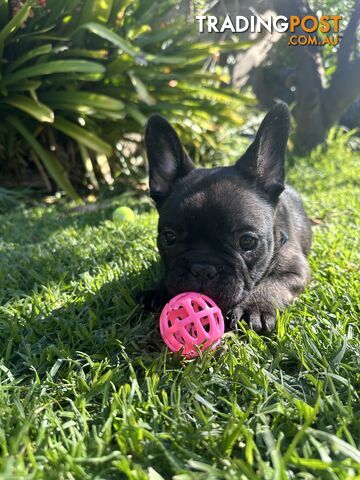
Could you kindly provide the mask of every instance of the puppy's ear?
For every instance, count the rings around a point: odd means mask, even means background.
[[[185,151],[175,131],[167,121],[158,114],[154,114],[149,119],[146,127],[145,136],[145,142],[149,166],[149,177],[150,195],[155,201],[158,207],[169,193],[175,181],[188,174],[191,170],[195,168],[191,160]]]
[[[270,200],[275,201],[284,189],[285,173],[284,169],[285,153],[290,127],[290,112],[288,106],[284,103],[278,103],[270,110],[262,122],[258,131],[255,139],[243,156],[236,162],[236,167],[244,177],[254,182],[254,184],[266,193]]]

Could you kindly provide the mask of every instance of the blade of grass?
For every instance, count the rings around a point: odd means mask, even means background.
[[[317,438],[324,441],[328,442],[333,449],[334,447],[344,455],[351,458],[360,465],[360,451],[348,443],[334,435],[327,432],[309,428],[308,432],[312,434]]]

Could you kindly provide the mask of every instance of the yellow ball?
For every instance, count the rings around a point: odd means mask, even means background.
[[[133,222],[135,219],[135,215],[133,211],[133,210],[128,207],[124,206],[115,209],[112,215],[112,218],[113,222],[117,223],[128,222]]]

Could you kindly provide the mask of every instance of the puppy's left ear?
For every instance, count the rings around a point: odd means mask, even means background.
[[[269,197],[271,201],[276,201],[278,197],[284,189],[285,175],[284,165],[285,161],[285,152],[290,129],[290,112],[288,106],[284,103],[278,103],[270,110],[262,122],[258,131],[255,139],[246,152],[236,163],[236,168],[240,171],[243,176],[251,181]]]
[[[164,199],[168,196],[175,182],[179,179],[187,175],[195,166],[184,149],[177,134],[170,124],[162,117],[157,114],[153,114],[149,119],[146,127],[145,136],[145,142],[149,166],[149,175],[150,197],[155,201],[158,208]]]

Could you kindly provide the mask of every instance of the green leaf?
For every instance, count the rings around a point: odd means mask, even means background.
[[[34,41],[40,42],[41,41],[50,41],[62,43],[71,41],[69,37],[61,36],[53,34],[54,35],[48,34],[39,34],[39,32],[33,32],[29,34],[17,35],[7,41],[7,45],[17,44],[23,47],[29,42],[32,46]]]
[[[208,100],[212,100],[215,102],[219,102],[227,104],[234,105],[238,104],[241,105],[245,104],[250,105],[256,105],[257,102],[255,98],[247,95],[241,94],[229,89],[230,90],[221,89],[213,87],[206,87],[199,85],[191,85],[184,82],[179,82],[178,87],[182,89],[186,92],[190,93],[201,98],[202,97]]]
[[[109,20],[109,25],[118,25],[118,26],[122,25],[125,20],[126,17],[125,12],[128,6],[132,3],[133,3],[133,0],[113,0],[113,6],[111,14]]]
[[[55,102],[59,105],[62,103],[79,105],[84,104],[84,106],[89,106],[96,109],[113,111],[114,112],[118,112],[124,110],[124,103],[121,101],[102,94],[98,94],[90,92],[82,91],[81,92],[77,91],[72,92],[70,91],[63,91],[59,92],[54,92],[42,95],[41,98],[43,101],[50,102]]]
[[[79,25],[83,25],[84,23],[93,22],[91,21],[105,23],[109,20],[113,5],[113,0],[89,0],[85,1],[82,9],[82,13],[79,21]]]
[[[126,40],[106,27],[102,25],[95,23],[87,23],[81,27],[106,40],[119,48],[129,55],[134,58],[140,63],[146,63],[145,55],[137,48],[133,46]]]
[[[80,154],[82,158],[88,179],[94,187],[95,189],[99,189],[99,185],[96,177],[92,161],[88,151],[84,146],[79,143],[78,145],[79,147]]]
[[[108,119],[114,122],[123,119],[125,116],[125,111],[120,111],[116,112],[108,110],[103,110],[82,104],[71,103],[67,103],[60,101],[53,101],[48,104],[54,111],[69,112],[80,114],[80,115],[91,116],[97,119]]]
[[[110,164],[109,164],[107,156],[103,154],[98,154],[97,156],[96,154],[96,159],[98,166],[105,181],[108,185],[112,185],[114,182],[114,180],[112,176]]]
[[[3,46],[6,39],[12,34],[25,22],[29,15],[33,2],[29,0],[23,6],[17,13],[6,25],[0,32],[0,51],[2,51]]]
[[[45,75],[50,75],[58,73],[65,73],[69,72],[74,73],[105,73],[105,68],[101,64],[84,60],[57,60],[25,68],[19,71],[6,76],[0,83],[0,88],[13,84],[22,80]]]
[[[39,56],[45,55],[51,52],[52,48],[52,44],[46,44],[32,50],[28,51],[23,55],[17,59],[11,62],[6,72],[7,74],[17,69],[22,65],[27,62],[34,59]]]
[[[153,105],[157,102],[156,101],[149,93],[146,87],[139,77],[136,76],[133,72],[129,72],[129,75],[132,83],[137,93],[140,100],[144,102],[148,105]]]
[[[112,149],[111,145],[101,139],[95,134],[87,130],[86,127],[82,127],[61,117],[57,116],[54,122],[54,126],[59,130],[83,145],[99,153],[105,154],[110,156],[112,153]]]
[[[149,61],[156,64],[175,65],[181,65],[187,62],[189,60],[185,57],[180,56],[176,56],[154,55],[150,54],[145,58]]]
[[[9,11],[9,0],[0,0],[0,28],[3,28],[6,24],[8,21],[10,12]]]
[[[147,118],[138,108],[128,105],[127,104],[126,109],[127,113],[142,127],[144,127],[147,121]]]
[[[162,28],[160,28],[155,31],[153,30],[147,31],[137,38],[137,43],[141,46],[143,45],[147,47],[155,43],[159,43],[171,39],[178,39],[179,37],[183,38],[190,34],[193,30],[193,25],[185,24],[182,22],[175,26],[173,22],[171,24]]]
[[[88,58],[96,60],[106,60],[108,56],[108,50],[104,48],[104,49],[93,50],[82,48],[71,48],[73,49],[66,50],[58,54],[58,55],[62,57],[62,58],[67,57],[75,58],[74,57],[84,58]]]
[[[15,117],[12,116],[7,118],[7,121],[18,131],[31,147],[38,156],[48,171],[59,187],[63,189],[69,196],[78,201],[79,197],[71,183],[63,166],[57,158],[50,152],[44,149],[44,147],[40,144],[32,133]]]
[[[26,91],[36,91],[41,85],[41,81],[35,80],[30,80],[28,81],[24,80],[23,82],[19,83],[9,86],[9,90],[12,92],[17,91],[25,92]]]
[[[54,113],[50,108],[43,104],[29,97],[21,95],[13,95],[8,98],[6,98],[3,102],[21,110],[27,113],[35,118],[41,122],[45,122],[52,123],[54,120]]]
[[[10,38],[7,43],[9,44],[16,43],[18,44],[22,39],[27,38],[31,38],[33,42],[35,36],[37,39],[44,34],[45,34],[53,30],[54,26],[50,26],[52,27],[49,27],[33,31],[29,31],[31,32],[25,30],[25,33],[19,32],[17,34],[14,38]],[[57,39],[59,40],[63,40],[64,38],[63,36],[61,37],[58,36]]]

